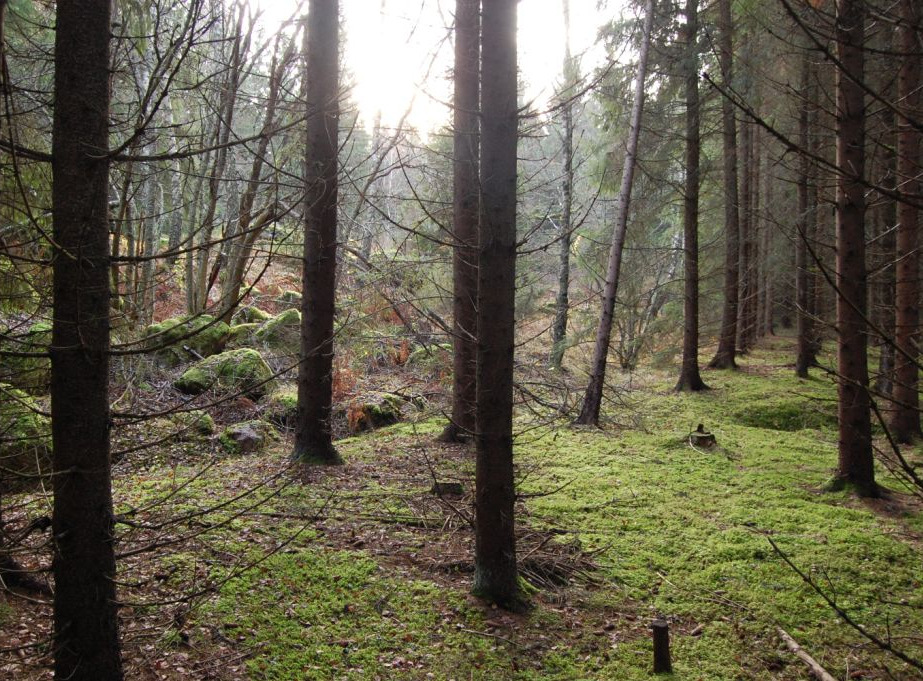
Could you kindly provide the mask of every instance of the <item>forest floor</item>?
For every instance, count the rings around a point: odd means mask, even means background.
[[[866,630],[919,659],[923,656],[923,508],[882,467],[877,472],[889,493],[873,502],[822,490],[836,463],[835,387],[820,373],[806,381],[793,377],[793,340],[776,336],[742,359],[739,372],[704,371],[709,392],[674,394],[675,372],[649,368],[611,378],[619,399],[608,404],[604,429],[572,428],[541,404],[519,409],[516,455],[519,479],[519,561],[533,608],[523,614],[506,613],[470,596],[473,538],[470,526],[474,462],[470,447],[437,443],[444,418],[425,410],[409,421],[337,442],[345,466],[304,469],[291,465],[285,434],[264,451],[246,456],[222,456],[213,440],[168,443],[123,457],[114,469],[116,511],[121,521],[119,577],[126,674],[129,679],[560,679],[645,679],[651,677],[650,621],[659,616],[670,621],[675,680],[808,679],[807,667],[783,646],[777,628],[784,628],[837,679],[912,679],[920,675],[879,649],[846,622],[793,570],[776,548]],[[0,595],[0,678],[50,679],[50,608],[44,596]],[[6,519],[13,530],[50,511],[46,495],[16,496]],[[48,567],[47,532],[34,532],[32,567]],[[718,438],[716,448],[692,447],[688,437],[700,422]],[[433,494],[434,482],[461,483],[459,494]]]

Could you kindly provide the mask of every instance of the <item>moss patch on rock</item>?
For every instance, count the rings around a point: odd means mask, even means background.
[[[170,367],[176,366],[194,359],[196,356],[184,349],[184,345],[203,357],[209,357],[222,351],[230,335],[230,328],[224,321],[216,321],[211,315],[199,315],[192,317],[172,318],[150,326],[144,332],[147,347],[155,350],[154,355],[160,363]]]
[[[243,323],[230,327],[226,348],[232,349],[250,346],[254,341],[253,336],[262,324],[257,322],[251,323]]]
[[[283,428],[293,428],[297,414],[297,387],[293,385],[286,385],[276,390],[266,397],[264,403],[264,416],[271,423]]]
[[[219,437],[219,443],[226,453],[233,455],[240,455],[254,453],[260,451],[270,443],[279,438],[270,424],[259,420],[252,420],[234,424],[226,428]]]
[[[179,390],[187,394],[197,394],[213,388],[225,391],[241,392],[249,397],[257,399],[271,390],[273,372],[257,350],[245,348],[224,352],[207,358],[198,362],[175,381],[174,386]]]
[[[302,306],[302,295],[300,292],[291,290],[286,290],[281,292],[276,301],[280,305],[294,308]]]
[[[391,393],[377,392],[364,395],[361,399],[353,401],[348,407],[347,412],[348,426],[350,433],[357,433],[375,429],[394,424],[401,420],[401,407],[405,404],[405,400],[399,396]]]
[[[300,346],[301,316],[299,310],[289,309],[264,322],[254,334],[254,338],[258,343],[275,350],[281,350],[291,354],[296,354]]]
[[[272,318],[271,314],[255,306],[245,306],[236,311],[232,318],[232,322],[236,325],[254,323],[261,323]]]

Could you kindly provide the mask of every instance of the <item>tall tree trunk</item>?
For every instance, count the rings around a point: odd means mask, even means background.
[[[108,681],[122,678],[115,590],[115,569],[109,435],[109,338],[108,149],[111,10],[110,0],[58,0],[56,17],[53,140],[53,182],[54,282],[51,399],[54,478],[53,542],[55,679],[74,681]]]
[[[873,386],[878,396],[889,398],[893,393],[895,361],[895,265],[896,257],[897,203],[888,196],[880,195],[874,213],[874,228],[877,233],[875,238],[877,255],[873,260],[876,273],[872,296],[874,325],[882,332],[876,335],[875,341],[879,349],[879,365]],[[895,125],[895,118],[891,109],[884,109],[880,114],[885,141],[881,154],[881,164],[879,184],[892,195],[896,189]]]
[[[872,450],[867,355],[865,232],[865,199],[863,186],[865,163],[865,106],[863,89],[865,8],[863,0],[838,0],[836,24],[837,51],[840,64],[836,72],[837,150],[836,204],[837,248],[837,301],[839,456],[836,485],[852,484],[861,495],[876,495]]]
[[[233,238],[226,243],[222,298],[219,307],[222,312],[221,319],[229,324],[239,303],[247,267],[250,262],[254,245],[265,227],[275,219],[275,211],[273,206],[261,211],[258,216],[254,216],[255,201],[263,185],[262,177],[263,169],[276,124],[276,112],[284,73],[295,53],[295,41],[290,39],[282,54],[274,53],[271,65],[269,88],[261,134],[253,159],[246,186],[237,206],[237,218],[230,223],[233,227]]]
[[[699,339],[698,318],[699,299],[698,250],[698,229],[700,174],[700,119],[698,56],[697,38],[698,34],[697,0],[686,0],[685,11],[686,18],[685,35],[687,42],[684,70],[685,83],[686,115],[684,209],[684,266],[685,274],[683,353],[680,375],[675,390],[701,391],[707,388],[700,376],[698,360]]]
[[[895,332],[897,348],[893,411],[891,425],[894,437],[900,442],[907,443],[921,436],[918,387],[919,327],[919,216],[916,202],[921,193],[920,133],[913,120],[920,121],[920,53],[918,39],[920,12],[914,0],[901,0],[899,35],[901,58],[898,76],[898,100],[901,104],[901,111],[897,118],[897,180],[900,197],[909,197],[901,200],[898,209],[897,252],[900,256],[896,268],[896,315]]]
[[[301,358],[298,375],[298,402],[294,457],[302,462],[333,464],[342,462],[332,443],[331,429],[334,315],[336,274],[338,174],[337,161],[339,109],[339,0],[310,0],[306,33],[306,79],[307,131],[305,161],[305,217],[302,303]]]
[[[739,296],[737,334],[738,353],[747,353],[752,345],[748,325],[747,312],[752,296],[752,233],[753,229],[752,194],[753,123],[743,120],[741,132],[741,146],[740,165],[741,185],[740,200],[741,204],[740,217]]]
[[[572,238],[572,216],[574,171],[573,167],[574,147],[573,141],[574,135],[573,100],[576,95],[577,69],[571,53],[570,32],[570,0],[563,0],[563,9],[565,32],[565,53],[563,70],[565,83],[563,95],[564,100],[562,113],[564,126],[562,153],[564,165],[562,195],[561,236],[559,242],[559,277],[554,319],[552,327],[552,345],[550,364],[552,368],[560,369],[565,351],[569,308],[570,254]]]
[[[796,225],[795,246],[796,266],[795,270],[797,351],[795,367],[797,377],[807,378],[809,367],[816,365],[817,347],[814,325],[814,294],[813,261],[809,248],[815,237],[817,214],[817,193],[815,184],[815,167],[810,155],[816,146],[812,138],[817,134],[811,128],[816,124],[815,107],[816,90],[810,52],[803,46],[801,68],[801,90],[803,98],[799,113],[799,146],[805,151],[800,157],[797,184],[798,217]]]
[[[478,274],[479,170],[478,129],[480,45],[480,0],[456,0],[455,25],[453,196],[453,398],[451,418],[440,439],[450,442],[470,437],[475,431],[476,403],[477,319]]]
[[[773,292],[772,257],[773,226],[775,222],[772,212],[774,196],[774,175],[771,171],[768,156],[764,179],[765,183],[764,195],[765,199],[765,216],[761,247],[762,253],[762,296],[763,303],[760,324],[764,336],[773,334]]]
[[[515,494],[512,429],[515,303],[518,108],[517,103],[517,49],[516,44],[517,0],[489,0],[483,5],[481,132],[481,216],[479,241],[478,304],[476,478],[475,592],[507,608],[516,608],[520,603],[517,569],[514,512]]]
[[[729,369],[736,368],[736,338],[737,334],[740,233],[737,176],[737,140],[734,104],[729,97],[722,97],[723,178],[724,182],[725,261],[724,302],[721,331],[717,352],[709,364],[710,368]],[[719,60],[724,88],[733,88],[733,28],[731,10],[731,0],[719,0]]]
[[[623,169],[612,242],[610,248],[600,322],[597,332],[591,371],[581,410],[576,422],[580,424],[598,424],[605,378],[606,367],[626,233],[631,194],[639,140],[644,101],[649,45],[654,12],[654,0],[648,0],[647,4],[638,64],[625,159]]]

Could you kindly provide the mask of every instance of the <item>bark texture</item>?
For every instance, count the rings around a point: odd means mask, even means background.
[[[454,96],[453,221],[454,242],[453,259],[453,399],[451,420],[441,435],[443,441],[457,441],[473,435],[475,423],[477,342],[478,242],[479,202],[478,172],[479,166],[478,132],[480,41],[480,0],[456,0]]]
[[[896,267],[896,310],[895,333],[897,346],[893,412],[891,426],[894,435],[899,442],[908,443],[921,436],[918,387],[919,379],[918,359],[919,327],[919,212],[914,199],[900,201],[898,212],[897,252],[899,257]],[[914,0],[901,0],[899,36],[901,59],[898,76],[898,100],[902,105],[897,120],[898,139],[897,146],[897,185],[900,196],[919,197],[921,192],[920,133],[912,121],[920,121],[920,52],[918,40],[920,10]]]
[[[725,259],[724,304],[719,345],[715,355],[709,364],[710,368],[729,369],[736,368],[736,347],[738,304],[740,233],[737,176],[737,139],[734,103],[728,97],[722,97],[723,179],[724,183]],[[723,82],[726,88],[733,88],[733,28],[731,12],[731,0],[719,0],[719,60]]]
[[[512,421],[516,239],[517,144],[518,132],[517,99],[516,0],[489,0],[483,6],[481,137],[481,215],[479,251],[477,389],[476,531],[474,591],[504,607],[516,608],[520,601],[517,571],[514,524],[515,489],[513,464]]]
[[[865,201],[863,181],[865,168],[865,112],[864,91],[861,84],[864,74],[864,0],[839,0],[837,4],[836,39],[840,66],[836,73],[837,145],[836,211],[837,249],[837,304],[839,457],[836,484],[853,484],[861,495],[876,494],[871,439],[870,404],[868,386],[866,301],[867,279],[865,256]]]
[[[700,109],[698,83],[698,56],[697,41],[698,25],[697,0],[687,0],[685,5],[687,50],[684,68],[686,107],[686,129],[684,207],[684,274],[685,278],[683,352],[681,371],[676,387],[677,391],[699,391],[707,388],[700,376],[698,360],[699,339],[698,318],[699,299],[698,262],[698,235],[700,168]]]
[[[122,679],[115,587],[115,567],[110,467],[108,380],[109,323],[108,160],[111,1],[107,0],[58,0],[56,18],[53,140],[53,177],[54,289],[51,361],[52,436],[54,453],[53,568],[55,583],[54,612],[54,678],[72,681],[106,681]]]
[[[801,68],[801,90],[804,98],[799,112],[799,145],[807,152],[800,157],[797,184],[798,218],[796,225],[795,250],[796,325],[797,344],[795,370],[798,377],[807,378],[810,367],[815,366],[818,350],[814,325],[814,293],[813,258],[809,246],[813,243],[816,233],[817,212],[814,167],[810,157],[816,146],[813,141],[812,130],[816,123],[814,75],[809,51],[803,48]]]
[[[562,150],[564,164],[562,194],[561,236],[559,242],[559,277],[555,308],[555,315],[552,326],[552,345],[550,365],[560,370],[565,352],[569,309],[570,254],[573,225],[572,217],[574,170],[573,166],[574,150],[574,136],[573,99],[577,80],[576,67],[571,53],[570,36],[570,9],[569,0],[563,0],[563,6],[565,30],[565,49],[564,68],[565,84],[563,108],[562,112],[564,127]]]
[[[342,461],[332,443],[331,425],[333,370],[333,346],[337,244],[337,162],[339,107],[339,0],[311,0],[307,19],[306,44],[306,76],[307,131],[305,163],[305,219],[303,269],[301,348],[298,378],[298,402],[294,457],[305,463],[335,464]]]

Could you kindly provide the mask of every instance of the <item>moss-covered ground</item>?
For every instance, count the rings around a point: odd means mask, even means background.
[[[859,624],[920,660],[923,655],[923,512],[895,479],[877,470],[889,493],[878,501],[822,491],[836,462],[835,386],[820,372],[806,381],[793,377],[790,341],[770,340],[741,361],[741,372],[703,371],[711,391],[676,395],[672,373],[645,369],[631,377],[613,376],[612,383],[633,386],[606,406],[604,429],[534,425],[534,411],[521,410],[516,456],[520,482],[520,558],[537,587],[527,585],[533,606],[526,614],[507,614],[469,595],[472,537],[466,518],[470,514],[473,456],[463,447],[436,444],[443,423],[436,415],[338,442],[346,466],[303,470],[289,464],[286,443],[249,457],[211,459],[204,446],[200,457],[137,468],[126,463],[116,469],[117,512],[129,521],[121,530],[123,610],[130,672],[138,678],[597,680],[651,678],[650,621],[665,616],[671,625],[674,680],[809,679],[807,669],[781,642],[776,628],[783,627],[837,679],[914,679],[920,675],[872,645],[832,610],[774,550],[770,540]],[[430,492],[434,480],[461,482],[464,495],[440,500]],[[716,435],[717,448],[691,447],[688,436],[700,423]]]

